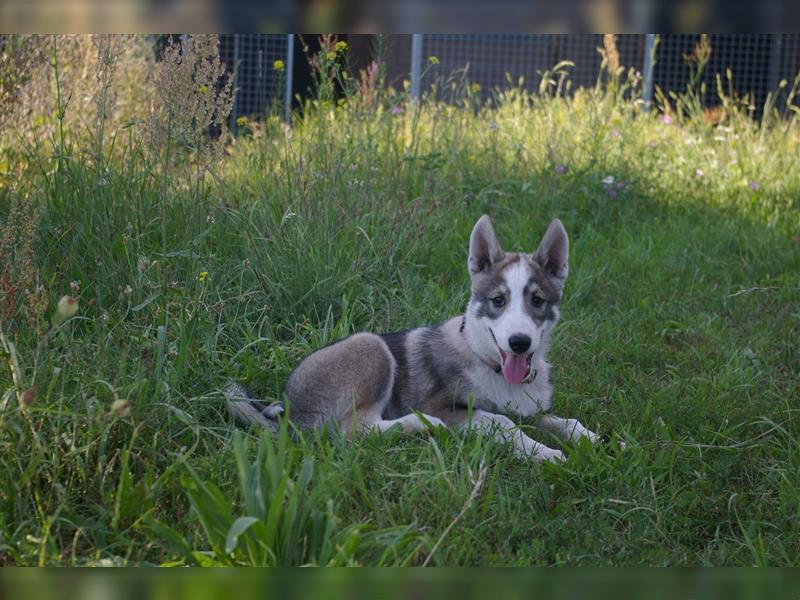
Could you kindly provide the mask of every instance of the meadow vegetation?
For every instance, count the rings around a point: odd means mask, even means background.
[[[131,36],[13,36],[2,38],[0,145],[0,565],[162,564],[569,565],[797,565],[800,547],[800,150],[796,82],[788,81],[758,114],[748,98],[735,95],[735,74],[721,74],[716,90],[694,83],[678,94],[659,93],[649,111],[641,99],[641,78],[614,59],[613,37],[603,50],[604,69],[594,89],[570,89],[568,62],[553,67],[533,91],[522,81],[487,95],[462,74],[443,74],[419,102],[385,83],[379,62],[358,75],[346,72],[346,45],[329,36],[313,59],[316,87],[286,125],[277,102],[262,120],[241,119],[235,138],[226,129],[233,91],[213,36],[196,36],[155,62],[152,38]],[[550,219],[560,217],[571,237],[570,275],[553,346],[554,410],[627,442],[625,451],[576,444],[562,466],[518,460],[509,448],[474,435],[445,431],[407,437],[395,431],[346,441],[335,433],[293,435],[286,423],[278,437],[233,425],[220,391],[229,377],[241,381],[262,398],[277,399],[292,367],[311,350],[357,330],[390,331],[444,320],[463,311],[468,299],[467,242],[472,225],[483,212],[491,215],[505,249],[533,251]],[[711,119],[703,106],[704,96],[719,98]],[[702,69],[704,48],[686,68]],[[425,68],[438,75],[434,56]]]

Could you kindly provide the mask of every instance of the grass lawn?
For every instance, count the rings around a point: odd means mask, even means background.
[[[418,106],[387,90],[376,100],[355,92],[338,105],[321,94],[287,130],[275,117],[249,126],[205,173],[199,149],[150,143],[143,122],[108,129],[100,146],[77,125],[30,143],[6,135],[2,152],[6,183],[0,183],[0,213],[8,229],[33,206],[38,213],[31,265],[47,304],[38,310],[21,293],[5,323],[0,388],[0,564],[110,564],[631,565],[798,565],[800,546],[800,128],[796,120],[770,118],[761,126],[732,104],[716,127],[673,100],[669,119],[658,109],[646,113],[630,94],[585,90],[568,97],[506,92],[485,108],[467,87],[455,105],[427,99]],[[562,466],[519,460],[507,446],[448,430],[410,437],[393,432],[346,441],[334,434],[272,437],[234,427],[219,391],[228,377],[240,380],[262,398],[277,399],[292,367],[311,350],[357,330],[389,331],[442,321],[463,311],[468,299],[467,247],[470,228],[482,213],[490,214],[505,250],[533,251],[551,218],[561,218],[571,238],[570,273],[550,359],[554,367],[554,412],[626,440],[625,451],[575,445]],[[78,314],[59,318],[55,305],[65,293],[78,299]],[[536,430],[530,434],[558,448],[559,443]],[[66,111],[81,111],[76,98]]]

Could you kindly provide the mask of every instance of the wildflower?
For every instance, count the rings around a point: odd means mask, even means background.
[[[180,141],[181,145],[198,150],[197,157],[203,157],[196,171],[201,180],[206,169],[223,157],[226,135],[208,136],[209,127],[218,127],[224,132],[233,101],[233,77],[226,77],[227,69],[219,54],[219,37],[215,35],[190,35],[164,49],[161,60],[153,66],[152,80],[156,91],[153,95],[155,101],[150,104],[145,129],[149,149],[157,156],[171,142]],[[180,185],[190,185],[187,180]]]
[[[337,55],[335,51],[330,51],[325,54],[327,60],[332,61],[336,59]]]
[[[246,126],[247,124],[247,119],[245,116],[241,116],[236,119],[236,122],[237,126],[241,128]]]
[[[31,406],[35,401],[37,397],[37,389],[34,385],[19,394],[18,398],[19,402],[21,408],[27,408]]]
[[[206,220],[207,224],[214,224],[215,222],[215,218],[212,214],[208,214]]]
[[[695,173],[697,177],[703,177],[704,175],[704,174],[703,170],[698,168]]]
[[[392,113],[396,115],[401,114],[402,112],[402,107],[398,106],[396,106],[392,108]]]
[[[476,94],[480,92],[481,88],[480,84],[476,83],[473,83],[470,88],[471,92],[474,94]]]
[[[208,273],[207,271],[201,271],[198,276],[198,281],[203,282],[207,279],[209,274]]]
[[[347,42],[343,41],[339,41],[335,44],[335,48],[334,46],[336,52],[343,52],[347,50]]]
[[[615,180],[613,176],[610,175],[606,177],[602,181],[604,185],[609,186],[613,185]]]
[[[94,65],[94,73],[97,86],[93,94],[94,106],[96,114],[94,123],[100,130],[101,144],[102,140],[103,122],[109,118],[114,112],[117,97],[114,88],[115,80],[120,60],[126,53],[125,47],[126,43],[122,36],[108,34],[92,35],[91,40],[97,59]]]
[[[283,60],[278,59],[273,62],[273,69],[280,72],[284,70],[285,68],[285,64]]]
[[[760,187],[758,183],[752,180],[751,179],[748,183],[749,188],[754,191],[758,190],[759,188]]]
[[[608,191],[608,195],[613,198],[616,198],[618,194],[616,190],[609,188]]]
[[[669,125],[671,122],[671,118],[669,114],[664,114],[662,118],[662,122],[666,125]]]
[[[74,293],[79,293],[80,291],[80,282],[78,281],[72,281],[70,284],[70,290]]]
[[[129,297],[132,295],[132,288],[130,285],[126,285],[123,291],[124,294]]]
[[[78,312],[79,308],[77,300],[73,297],[65,294],[59,301],[57,307],[57,315],[62,321],[72,317]]]
[[[437,65],[439,64],[439,60],[437,56],[432,55],[428,57],[428,60],[431,65]]]
[[[618,129],[614,129],[611,133],[612,137],[620,137],[621,134],[619,130]]]
[[[559,174],[563,174],[567,172],[567,167],[564,165],[556,165],[554,171],[555,169],[555,173]]]
[[[130,411],[130,401],[121,399],[116,399],[112,404],[110,410],[110,414],[117,417],[124,417],[128,415]]]
[[[616,187],[619,189],[623,189],[625,186],[626,185],[624,181],[618,181]]]

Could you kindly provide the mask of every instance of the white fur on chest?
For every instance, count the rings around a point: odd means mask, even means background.
[[[548,411],[551,404],[552,388],[549,382],[550,365],[542,361],[535,361],[533,366],[537,371],[536,378],[529,384],[510,384],[500,375],[484,364],[480,364],[476,370],[468,374],[469,383],[475,394],[475,407],[492,412],[529,416]]]

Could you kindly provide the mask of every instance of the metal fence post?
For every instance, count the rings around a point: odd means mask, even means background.
[[[411,70],[410,74],[411,80],[411,96],[413,100],[418,100],[420,96],[421,80],[422,52],[423,34],[412,34],[411,59]]]
[[[288,34],[287,39],[286,69],[285,92],[284,99],[285,109],[284,119],[287,124],[291,124],[291,106],[292,98],[293,76],[294,39],[294,34]]]
[[[237,123],[236,123],[238,116],[237,112],[238,108],[238,90],[237,90],[239,78],[238,72],[239,52],[239,34],[233,34],[234,49],[233,50],[233,72],[234,76],[233,87],[234,94],[233,98],[233,102],[231,110],[229,128],[231,132],[235,134],[237,131]]]
[[[778,93],[779,76],[778,72],[781,54],[783,34],[771,34],[770,53],[766,91],[774,94]]]
[[[653,69],[655,57],[654,55],[655,41],[655,34],[645,34],[645,41],[644,57],[643,70],[643,90],[644,110],[649,111],[652,105],[653,93]]]

